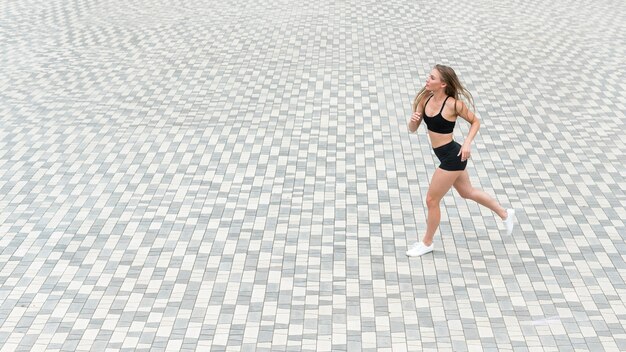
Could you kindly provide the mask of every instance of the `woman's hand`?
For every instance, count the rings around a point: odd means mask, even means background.
[[[409,122],[407,126],[409,133],[415,133],[417,129],[419,126],[421,119],[421,113],[419,112],[414,112],[411,117]]]
[[[410,122],[413,123],[419,123],[422,117],[421,118],[421,113],[418,111],[417,111],[412,114]]]
[[[471,154],[471,148],[470,144],[463,144],[457,156],[461,155],[461,161],[463,162],[469,159]]]

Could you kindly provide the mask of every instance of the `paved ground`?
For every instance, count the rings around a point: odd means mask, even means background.
[[[626,172],[623,167],[626,119],[626,4],[621,1],[401,1],[158,1],[25,0],[0,2],[0,345],[3,351],[56,350],[260,350],[414,350],[616,351],[626,349]],[[415,136],[405,132],[410,100],[435,62],[452,65],[474,95],[483,126],[474,144],[470,169],[471,181],[518,211],[519,225],[509,238],[495,215],[451,192],[445,199],[434,254],[409,260],[403,253],[425,230],[425,193],[436,164],[424,128]],[[469,125],[461,123],[454,135],[462,142]]]

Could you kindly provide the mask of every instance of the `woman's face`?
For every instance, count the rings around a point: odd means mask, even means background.
[[[426,81],[426,85],[425,88],[430,91],[436,91],[443,88],[445,86],[443,81],[441,80],[441,76],[438,70],[436,69],[432,69],[432,70],[428,76]]]

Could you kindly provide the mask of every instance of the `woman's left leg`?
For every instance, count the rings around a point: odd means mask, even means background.
[[[507,218],[507,211],[494,199],[488,194],[480,189],[473,187],[470,180],[467,170],[464,170],[460,176],[456,180],[453,185],[454,187],[462,198],[472,200],[492,210],[503,220]]]

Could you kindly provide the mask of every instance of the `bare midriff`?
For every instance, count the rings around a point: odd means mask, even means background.
[[[428,133],[431,143],[433,149],[447,144],[451,142],[453,139],[453,134],[451,133],[443,134],[435,132],[428,130]]]

